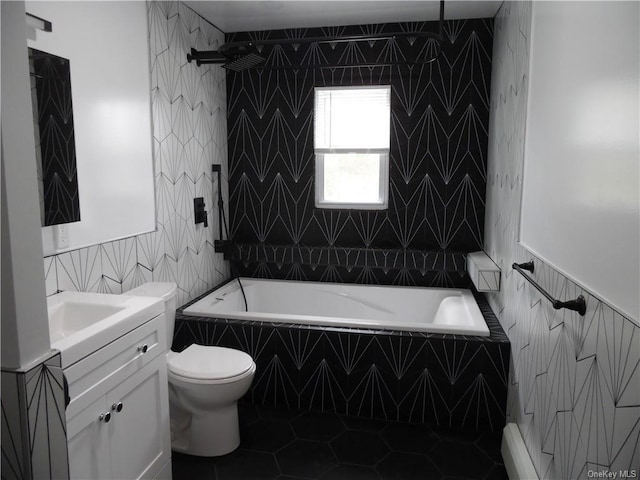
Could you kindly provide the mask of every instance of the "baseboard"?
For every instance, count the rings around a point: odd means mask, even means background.
[[[510,423],[504,428],[501,451],[506,471],[510,480],[538,480],[538,476],[529,455],[518,427],[515,423]]]

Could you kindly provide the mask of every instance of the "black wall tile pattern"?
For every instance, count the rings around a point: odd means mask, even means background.
[[[192,344],[215,345],[238,349],[251,355],[257,367],[253,383],[247,396],[248,402],[257,405],[337,413],[345,415],[434,425],[448,428],[497,431],[504,428],[509,368],[510,343],[484,297],[478,295],[477,300],[491,332],[489,337],[465,336],[336,327],[322,327],[239,320],[203,318],[184,315],[181,308],[177,313],[173,350],[180,351]]]
[[[36,152],[38,156],[40,179],[42,183],[41,202],[43,221],[42,225],[47,226],[80,221],[80,210],[76,158],[70,70],[70,63],[68,59],[34,49],[29,49],[30,60],[34,121],[38,138],[36,138]]]
[[[229,257],[236,262],[236,269],[239,275],[247,277],[293,280],[302,280],[341,283],[444,286],[468,288],[472,284],[466,274],[466,258],[464,254],[434,251],[363,248],[310,247],[290,245],[239,244],[233,244]]]
[[[343,64],[359,59],[367,63],[395,61],[422,57],[434,45],[425,39],[400,38],[375,42],[300,44],[261,48],[266,68],[227,73],[230,212],[231,236],[236,243],[246,245],[331,248],[437,252],[444,256],[480,250],[483,242],[487,137],[492,39],[492,21],[488,19],[445,21],[445,40],[440,58],[431,64],[344,68],[270,68],[301,64]],[[314,205],[313,87],[390,84],[392,88],[389,209],[384,211],[366,211],[317,209]],[[254,39],[296,38],[404,31],[437,31],[437,22],[408,23],[239,33],[227,35],[227,42]],[[394,271],[394,275],[381,274],[378,266],[351,280],[362,282],[412,284],[416,275]],[[236,254],[245,262],[243,274],[257,275],[273,271],[272,262],[263,260],[251,267],[246,264],[255,261],[241,249]],[[418,284],[451,285],[457,282],[448,275],[423,275],[417,277]],[[403,263],[400,255],[397,264],[385,267],[397,270],[415,270],[414,266]],[[441,265],[429,265],[429,272],[443,272]],[[301,266],[312,264],[304,260],[294,264]]]

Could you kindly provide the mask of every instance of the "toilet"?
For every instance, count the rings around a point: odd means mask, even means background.
[[[229,348],[213,346],[191,345],[181,352],[170,351],[173,337],[175,316],[177,287],[175,283],[150,282],[128,291],[126,295],[159,297],[164,299],[167,328],[167,367],[168,375],[172,450],[192,455],[209,457],[224,455],[236,449],[240,442],[237,402],[248,390],[252,382],[256,367],[251,356],[244,352]]]

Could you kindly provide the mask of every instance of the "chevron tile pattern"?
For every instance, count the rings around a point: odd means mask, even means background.
[[[435,251],[368,248],[312,247],[291,245],[233,244],[229,257],[237,262],[236,267],[240,275],[250,277],[318,281],[327,281],[337,283],[404,285],[424,285],[446,287],[468,288],[469,280],[465,273],[465,255],[461,253]]]
[[[595,473],[628,471],[640,476],[640,327],[518,245],[519,210],[522,184],[531,12],[530,2],[505,2],[496,18],[493,60],[485,245],[486,252],[503,269],[503,286],[501,292],[489,295],[489,300],[512,344],[512,365],[507,412],[511,421],[517,422],[539,477],[553,479],[593,478]],[[536,270],[536,281],[556,298],[574,298],[581,293],[587,300],[587,311],[584,317],[566,310],[557,311],[509,265],[513,262],[523,262],[534,259]]]
[[[479,304],[491,331],[490,337],[479,337],[368,330],[259,322],[191,317],[178,312],[173,349],[179,351],[194,343],[235,348],[249,353],[256,363],[257,371],[249,393],[249,401],[254,404],[285,408],[331,412],[352,416],[437,425],[445,427],[499,431],[504,427],[509,365],[509,342],[487,302],[478,296]]]
[[[80,249],[44,259],[48,296],[62,290],[120,293],[148,281],[170,281],[178,284],[178,305],[201,294],[228,277],[228,268],[221,255],[214,253],[213,242],[218,234],[218,218],[214,202],[217,192],[211,170],[211,164],[221,164],[224,178],[227,174],[226,93],[224,70],[216,66],[197,67],[186,62],[186,53],[192,47],[202,50],[215,49],[224,39],[224,35],[180,2],[150,2],[148,6],[151,64],[154,171],[156,190],[157,231],[150,233]],[[204,197],[208,214],[208,228],[193,223],[193,197]],[[223,196],[227,198],[226,181],[223,181]]]
[[[63,372],[59,352],[51,359],[26,373],[25,380],[31,458],[33,478],[67,478],[68,472],[67,447],[66,443],[57,440],[66,436],[65,402],[63,380]]]
[[[2,459],[1,467],[3,477],[12,480],[19,480],[25,478],[31,463],[27,461],[28,455],[26,445],[28,441],[24,436],[28,429],[22,423],[21,410],[23,410],[21,394],[24,390],[24,375],[3,370],[1,374],[2,390],[3,394],[1,398],[2,421],[1,426],[1,440]]]
[[[418,250],[444,255],[479,250],[483,239],[487,136],[492,35],[492,20],[446,21],[442,58],[431,64],[386,67],[269,69],[227,73],[231,221],[232,239],[243,246],[325,247],[338,249],[377,249],[401,252]],[[385,211],[337,211],[314,208],[313,92],[315,86],[374,85],[391,84],[390,208]],[[433,44],[423,39],[401,38],[376,42],[303,44],[264,47],[259,53],[266,58],[265,66],[346,64],[358,59],[368,63],[401,61],[405,58],[423,58]],[[310,262],[295,262],[282,276],[318,279],[336,277],[345,281],[451,286],[460,280],[431,264],[418,275],[414,266],[399,263],[383,268],[371,266],[352,275],[346,265],[332,265],[330,269],[307,268]],[[228,41],[259,39],[315,37],[399,31],[434,31],[437,22],[239,33],[226,36]],[[272,262],[246,257],[247,248],[238,250],[243,275],[278,275]]]
[[[47,226],[80,221],[80,212],[76,158],[70,71],[70,60],[55,55],[29,48],[31,87],[36,153],[38,165],[39,188],[42,220],[42,226]]]
[[[26,372],[2,371],[3,396],[2,401],[2,477],[15,480],[26,478],[51,479],[68,478],[69,474],[66,435],[64,392],[60,352]]]

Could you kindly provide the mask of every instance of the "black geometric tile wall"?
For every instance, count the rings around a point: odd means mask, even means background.
[[[290,280],[321,281],[339,283],[452,286],[466,289],[471,285],[465,269],[466,259],[465,254],[435,251],[368,248],[309,247],[292,245],[233,244],[229,257],[234,260],[238,275],[256,278],[274,278]]]
[[[459,429],[491,430],[498,431],[504,427],[509,363],[509,342],[488,304],[479,296],[478,301],[491,331],[490,337],[427,334],[423,333],[279,324],[264,322],[192,317],[178,312],[173,349],[179,351],[194,343],[235,348],[249,353],[256,363],[257,368],[253,383],[245,400],[254,404],[288,408],[334,412],[347,415],[430,424]]]
[[[256,69],[227,73],[231,236],[236,244],[284,247],[323,247],[337,249],[377,249],[402,252],[414,250],[438,253],[444,257],[481,249],[483,241],[487,135],[492,38],[492,19],[445,21],[443,50],[435,63],[409,66],[338,68]],[[313,87],[391,84],[391,129],[389,209],[381,211],[331,210],[314,208]],[[375,42],[304,44],[263,47],[266,67],[323,61],[342,63],[357,58],[370,63],[410,58],[431,44],[419,39],[400,38]],[[383,269],[376,267],[349,276],[351,265],[332,265],[341,279],[380,283],[449,285],[460,281],[460,275],[451,275],[436,267],[416,275],[412,267],[399,263]],[[226,41],[254,39],[297,38],[399,31],[435,31],[437,22],[410,23],[238,33],[227,35]],[[282,270],[265,261],[255,262],[245,256],[242,249],[234,253],[244,261],[237,266],[243,274],[256,276]],[[283,275],[310,275],[313,280],[337,273],[307,268],[306,261],[286,270]]]
[[[80,221],[80,213],[72,100],[71,89],[70,66],[69,60],[49,53],[29,48],[34,124],[36,135],[36,150],[41,193],[41,212],[43,219],[42,226],[47,226]]]
[[[26,478],[43,479],[60,479],[69,477],[66,437],[66,428],[63,378],[60,353],[56,353],[45,361],[25,371],[2,370],[2,478],[21,480]]]
[[[48,296],[62,290],[88,291],[106,293],[120,293],[149,281],[175,282],[178,286],[177,301],[179,305],[208,290],[228,277],[229,267],[221,255],[214,252],[213,243],[218,234],[218,218],[213,205],[217,194],[216,183],[211,171],[211,164],[222,164],[223,198],[227,199],[227,153],[225,72],[220,66],[187,64],[186,55],[192,47],[201,50],[216,49],[224,40],[224,34],[180,2],[166,1],[148,2],[153,151],[156,197],[157,230],[146,234],[84,248],[45,258],[44,263]],[[193,223],[193,201],[194,197],[204,197],[208,213],[208,228]]]
[[[491,117],[489,142],[485,250],[502,269],[503,281],[501,292],[488,294],[488,298],[511,342],[512,362],[507,410],[509,421],[517,423],[539,478],[561,479],[593,478],[600,473],[626,471],[640,473],[640,326],[518,244],[518,232],[523,171],[532,6],[530,2],[505,2],[496,16],[493,60]],[[565,310],[557,310],[509,266],[514,262],[531,261],[535,262],[535,279],[556,298],[573,298],[582,294],[588,302],[585,316]]]

